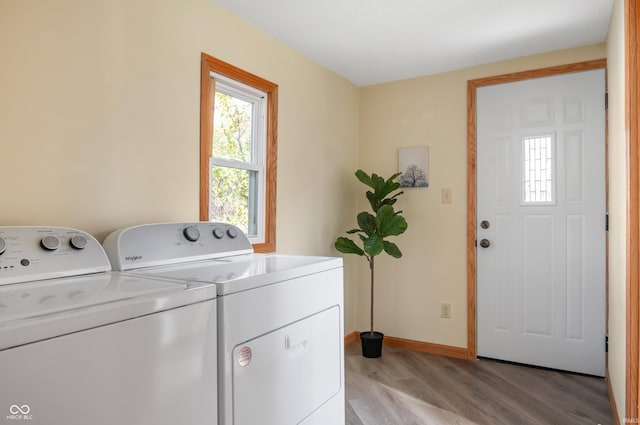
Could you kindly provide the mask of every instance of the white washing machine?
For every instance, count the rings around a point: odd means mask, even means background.
[[[53,227],[0,227],[0,424],[87,425],[158,425],[217,424],[217,404],[216,331],[216,286],[157,279],[111,272],[111,266],[101,245],[89,234],[73,229]]]
[[[248,239],[238,228],[227,224],[199,222],[152,224],[126,228],[111,234],[105,241],[104,246],[115,269],[142,276],[213,284],[217,286],[218,322],[219,424],[232,425],[287,425],[292,424],[345,425],[343,306],[343,271],[341,258],[263,254],[254,254]]]

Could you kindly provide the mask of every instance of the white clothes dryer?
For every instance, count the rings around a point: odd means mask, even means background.
[[[104,245],[114,268],[130,274],[179,281],[213,283],[217,286],[218,321],[219,425],[290,425],[294,424],[341,425],[345,424],[344,379],[343,291],[342,258],[264,254],[255,254],[246,235],[235,226],[222,223],[197,222],[150,224],[123,229],[108,236]]]
[[[217,424],[217,379],[216,356],[216,286],[155,279],[113,272],[102,246],[91,235],[75,229],[52,227],[0,227],[0,424],[24,423],[50,425],[104,425],[125,424],[138,425]]]

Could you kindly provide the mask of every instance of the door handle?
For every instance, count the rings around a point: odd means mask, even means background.
[[[483,248],[488,248],[491,244],[489,240],[487,239],[482,239],[480,242],[480,246]]]
[[[309,338],[309,332],[310,331],[306,330],[294,335],[286,335],[285,340],[285,349],[291,349],[295,347],[299,346],[304,349],[307,345],[307,342]]]

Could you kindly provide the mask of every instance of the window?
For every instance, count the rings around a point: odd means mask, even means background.
[[[200,214],[200,219],[204,221],[221,221],[231,223],[246,231],[257,253],[275,251],[275,216],[277,121],[277,85],[202,53],[201,92]]]
[[[554,203],[554,164],[552,137],[551,135],[542,135],[544,136],[525,137],[522,139],[523,159],[523,204],[534,205],[548,205]]]
[[[236,225],[257,242],[264,242],[264,207],[259,206],[263,202],[264,184],[264,156],[266,143],[265,126],[267,94],[214,73],[213,77],[216,83],[214,105],[212,155],[210,162],[211,182],[209,205],[209,220],[230,223]]]

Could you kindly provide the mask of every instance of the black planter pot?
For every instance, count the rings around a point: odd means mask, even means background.
[[[377,358],[381,357],[382,351],[382,346],[384,334],[380,332],[372,332],[374,333],[368,332],[361,332],[360,334],[362,349],[363,356],[369,358]]]

